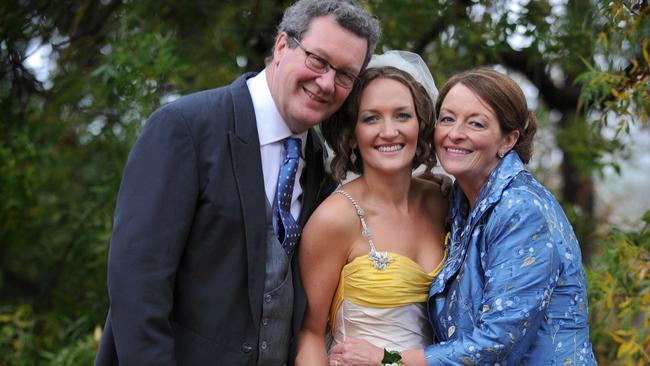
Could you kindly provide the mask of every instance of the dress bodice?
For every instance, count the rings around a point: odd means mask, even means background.
[[[427,345],[431,343],[431,330],[426,311],[426,303],[431,283],[442,266],[443,261],[429,274],[418,264],[408,257],[392,252],[380,252],[376,250],[370,230],[365,222],[363,208],[345,191],[339,190],[335,192],[346,196],[355,207],[363,228],[363,234],[369,241],[370,253],[355,258],[343,267],[330,310],[330,324],[335,345],[349,338],[358,338],[363,339],[379,347],[399,350]]]

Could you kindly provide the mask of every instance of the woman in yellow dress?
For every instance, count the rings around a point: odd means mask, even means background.
[[[427,317],[426,302],[430,285],[444,259],[444,221],[448,204],[436,184],[412,177],[413,170],[423,164],[428,171],[435,165],[432,142],[436,86],[427,67],[418,55],[401,51],[389,51],[372,59],[367,69],[359,77],[345,104],[333,117],[322,124],[323,135],[336,154],[330,166],[336,179],[344,179],[347,172],[358,174],[357,178],[343,185],[319,206],[303,229],[299,257],[303,284],[307,295],[308,305],[299,339],[297,365],[321,365],[336,364],[337,360],[329,360],[325,338],[328,319],[334,345],[350,339],[365,340],[375,346],[395,351],[423,347],[432,343],[431,327]]]

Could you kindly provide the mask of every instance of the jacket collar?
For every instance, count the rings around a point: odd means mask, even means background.
[[[477,199],[474,207],[470,209],[468,200],[458,184],[454,184],[451,209],[449,210],[448,221],[451,230],[447,245],[447,259],[440,273],[432,284],[429,294],[432,296],[443,291],[448,280],[457,273],[465,258],[470,241],[471,234],[475,226],[480,220],[501,198],[504,191],[510,183],[521,171],[525,170],[523,163],[516,152],[512,151],[505,156],[491,173],[486,183],[482,188]]]

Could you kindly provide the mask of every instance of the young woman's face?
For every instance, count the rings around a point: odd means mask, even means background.
[[[364,175],[372,169],[385,173],[412,169],[412,163],[415,156],[419,131],[419,126],[412,96],[407,86],[395,80],[387,78],[378,78],[369,83],[362,93],[355,131],[355,144],[358,148],[363,162]]]
[[[499,162],[498,153],[505,154],[516,142],[515,134],[504,135],[501,131],[498,119],[491,107],[472,91],[459,82],[448,93],[442,102],[435,128],[434,140],[436,153],[438,160],[446,172],[452,175],[461,183],[465,182],[477,187],[482,187],[488,179],[489,175]]]

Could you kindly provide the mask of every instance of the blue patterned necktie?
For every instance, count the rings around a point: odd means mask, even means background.
[[[275,228],[277,237],[290,258],[300,238],[300,228],[291,214],[291,203],[296,174],[300,157],[301,147],[301,140],[296,138],[287,138],[284,142],[285,149],[287,153],[285,159],[280,168],[276,193],[275,206]]]

